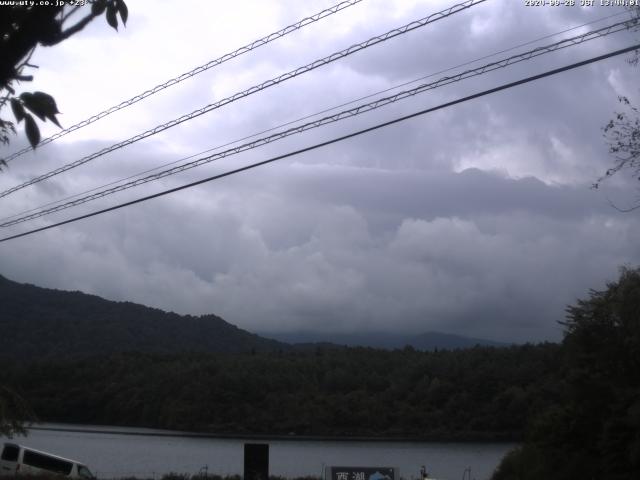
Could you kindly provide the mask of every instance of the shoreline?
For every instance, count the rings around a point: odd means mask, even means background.
[[[139,431],[133,430],[137,427],[128,427],[88,425],[86,427],[82,425],[56,426],[44,426],[27,426],[27,431],[33,430],[66,432],[141,436],[190,438],[254,440],[301,441],[364,442],[428,443],[455,443],[459,444],[470,443],[519,443],[523,440],[504,437],[498,437],[488,438],[482,435],[457,438],[442,436],[425,436],[421,437],[411,436],[365,436],[313,435],[283,434],[263,434],[227,433],[176,431],[140,427]]]

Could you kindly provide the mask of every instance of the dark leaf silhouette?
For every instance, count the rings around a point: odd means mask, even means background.
[[[47,118],[60,127],[59,123],[55,116],[59,112],[54,98],[46,93],[37,91],[32,93],[26,92],[19,97],[23,100],[25,106],[42,120],[46,121]]]
[[[55,116],[52,116],[47,118],[51,119],[50,120],[60,128],[62,128],[61,124],[58,121]]]
[[[24,118],[25,122],[25,129],[27,137],[33,149],[36,147],[40,140],[40,132],[38,127],[35,121],[31,115],[27,113]]]
[[[12,110],[17,122],[19,123],[23,119],[25,115],[24,108],[20,101],[14,98],[12,98],[10,102]]]
[[[122,0],[116,0],[116,6],[122,20],[123,25],[127,26],[126,25],[126,24],[128,17],[128,9],[124,1]]]
[[[37,102],[42,106],[43,110],[48,115],[60,113],[58,109],[54,99],[52,96],[40,91],[35,91],[33,95]]]
[[[43,107],[40,103],[37,97],[33,93],[29,92],[25,92],[20,95],[20,98],[23,102],[25,107],[39,118],[44,121],[46,120],[45,111]]]
[[[112,3],[109,3],[107,7],[106,18],[107,21],[110,26],[117,30],[118,29],[117,12],[116,6]]]
[[[61,128],[61,126],[55,116],[56,114],[60,113],[57,107],[55,100],[52,96],[45,93],[37,91],[33,93],[34,97],[41,108],[46,118],[50,120],[54,123]]]
[[[51,8],[35,8],[28,2],[14,2],[15,6],[3,10],[0,20],[3,45],[0,57],[0,90],[7,90],[4,101],[11,104],[13,114],[19,123],[26,118],[27,112],[32,116],[25,127],[30,134],[29,141],[33,146],[40,141],[40,133],[34,121],[34,116],[43,121],[48,120],[62,128],[56,116],[59,112],[52,96],[42,92],[36,92],[17,94],[11,82],[32,81],[34,77],[23,70],[38,67],[28,62],[30,53],[39,45],[46,46],[56,45],[81,31],[96,18],[104,14],[109,25],[118,30],[118,14],[125,25],[128,20],[128,10],[125,0],[90,0],[86,2],[71,2],[76,5],[74,9],[66,10],[70,2],[46,2]],[[9,144],[11,135],[15,134],[14,124],[0,117],[0,144]],[[87,13],[82,16],[75,16],[71,20],[71,13],[81,6]]]

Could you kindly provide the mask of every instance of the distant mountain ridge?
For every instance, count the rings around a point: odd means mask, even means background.
[[[200,316],[182,315],[130,302],[110,301],[94,295],[45,288],[14,282],[0,275],[0,358],[5,357],[26,359],[71,358],[106,355],[121,352],[136,352],[174,354],[186,352],[220,352],[228,353],[297,350],[302,351],[315,348],[339,348],[345,346],[360,346],[387,349],[403,348],[408,345],[418,350],[459,349],[481,346],[507,346],[492,341],[434,332],[411,336],[391,333],[328,334],[315,333],[255,334],[239,328],[212,314]]]
[[[214,315],[194,316],[171,313],[129,302],[114,302],[90,294],[49,289],[15,282],[0,276],[0,356],[30,359],[80,357],[110,354],[129,351],[168,353],[193,352],[226,352],[271,351],[291,348],[287,344],[264,338],[241,329]]]
[[[505,347],[510,344],[489,340],[438,332],[430,332],[414,335],[383,332],[367,332],[342,334],[338,333],[304,332],[282,333],[268,333],[264,332],[259,335],[294,345],[311,345],[315,344],[324,345],[370,347],[384,349],[399,349],[408,346],[415,348],[416,350],[431,351],[438,349],[445,349],[450,350],[470,348],[478,345],[482,346]]]

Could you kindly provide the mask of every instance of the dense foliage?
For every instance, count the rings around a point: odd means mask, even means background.
[[[36,418],[26,402],[12,389],[0,384],[0,437],[4,437],[11,438],[15,435],[21,435],[27,433],[23,422]]]
[[[178,355],[126,354],[78,360],[27,363],[19,360],[4,360],[0,380],[20,390],[42,420],[99,424],[158,427],[228,433],[418,437],[428,439],[512,439],[520,437],[527,417],[548,407],[556,394],[554,376],[557,361],[558,345],[546,345],[503,348],[480,347],[455,351],[419,352],[411,348],[389,351],[364,348],[330,349],[319,347],[314,351],[231,354],[182,354]]]
[[[619,281],[609,285],[605,291],[593,291],[589,298],[568,309],[565,336],[561,351],[562,367],[559,386],[560,398],[549,408],[531,418],[525,444],[506,458],[495,476],[494,480],[563,479],[592,478],[618,480],[640,477],[640,269],[623,271]]]

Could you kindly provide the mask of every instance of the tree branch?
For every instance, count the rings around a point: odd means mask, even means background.
[[[89,13],[81,20],[74,25],[63,31],[58,35],[55,41],[47,44],[46,46],[51,46],[57,44],[82,30],[87,25],[98,15],[92,14],[94,13]]]
[[[77,5],[71,9],[65,14],[61,16],[61,24],[63,23],[69,18],[77,11],[82,7],[79,5]]]
[[[640,209],[640,204],[627,208],[622,208],[615,205],[613,201],[611,201],[607,196],[607,201],[612,208],[613,208],[619,212],[624,213],[628,213],[638,209]]]

